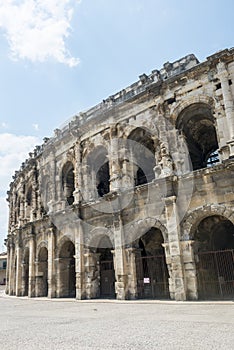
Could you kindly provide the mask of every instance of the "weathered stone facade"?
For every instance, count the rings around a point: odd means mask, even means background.
[[[166,63],[161,71],[155,70],[149,75],[141,74],[139,81],[105,100],[93,108],[76,116],[64,128],[55,130],[54,137],[44,140],[44,144],[35,148],[13,178],[8,195],[10,213],[9,217],[7,291],[11,295],[37,297],[41,296],[85,298],[114,297],[121,299],[152,298],[169,298],[177,300],[193,300],[212,297],[225,298],[233,297],[234,293],[232,260],[234,243],[234,49],[219,51],[200,64],[194,55],[189,55],[173,63]],[[214,267],[212,258],[220,259],[223,252],[225,263]]]

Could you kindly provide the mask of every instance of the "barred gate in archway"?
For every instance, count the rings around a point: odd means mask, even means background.
[[[100,263],[100,296],[104,298],[108,297],[109,298],[114,298],[115,296],[115,274],[114,269],[113,258],[112,260],[102,261]]]
[[[197,271],[198,289],[199,299],[219,299],[221,300],[234,298],[234,250],[221,250],[219,251],[211,251],[201,252],[197,254]]]
[[[164,253],[162,255],[141,257],[136,259],[137,284],[138,290],[138,298],[153,299],[169,299],[169,286],[168,279],[169,277]]]

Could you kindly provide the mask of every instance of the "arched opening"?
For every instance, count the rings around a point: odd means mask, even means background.
[[[156,164],[155,159],[155,149],[154,142],[150,134],[147,130],[140,128],[136,128],[129,134],[128,140],[131,140],[130,145],[130,150],[132,159],[131,161],[135,164],[134,179],[135,186],[143,185],[152,181],[155,177],[154,168]]]
[[[29,284],[29,248],[26,248],[24,254],[23,262],[22,275],[22,295],[24,296],[28,296]]]
[[[136,260],[137,285],[139,298],[158,299],[169,299],[169,283],[168,281],[169,275],[165,257],[165,253],[164,249],[162,245],[164,240],[161,231],[158,229],[153,227],[138,240],[139,256]]]
[[[16,192],[15,197],[13,209],[14,210],[13,223],[15,225],[17,224],[18,212],[18,195]]]
[[[94,186],[100,198],[101,197],[102,197],[110,191],[110,177],[108,155],[107,150],[102,146],[100,146],[96,148],[87,156],[87,165],[89,166],[91,178],[91,181],[93,181]]]
[[[46,247],[42,247],[39,252],[38,257],[38,263],[37,282],[37,296],[40,297],[44,297],[48,295],[48,251]]]
[[[27,191],[26,196],[26,219],[30,220],[31,215],[32,203],[32,187],[31,185]]]
[[[67,240],[62,246],[60,250],[59,257],[59,281],[60,279],[59,287],[60,285],[59,296],[62,297],[75,297],[76,293],[76,283],[75,262],[75,257],[74,259],[75,251],[75,247],[73,243],[69,240]]]
[[[194,246],[195,253],[197,274],[198,290],[199,299],[228,299],[234,297],[234,225],[228,220],[222,216],[214,215],[206,218],[201,221],[196,229],[194,237],[195,243],[195,248]]]
[[[75,191],[74,176],[74,167],[72,163],[73,162],[67,162],[64,166],[62,172],[62,188],[63,186],[64,195],[67,201],[68,205],[72,205],[74,202],[74,197],[73,192]]]
[[[52,195],[51,197],[51,192],[50,179],[47,175],[43,177],[42,182],[43,185],[41,193],[42,207],[42,212],[46,214],[49,209],[49,205],[47,204],[51,201]]]
[[[219,162],[218,149],[219,148],[218,143],[215,125],[215,121],[210,107],[208,105],[201,103],[196,103],[184,109],[180,114],[177,120],[176,126],[178,130],[182,132],[186,139],[188,149],[192,165],[193,170],[201,169],[203,168],[212,166]]]
[[[108,236],[103,236],[100,241],[97,250],[97,254],[99,254],[100,277],[100,297],[103,298],[114,298],[115,296],[115,276],[114,267],[113,256],[112,252],[113,248],[112,244]]]
[[[20,216],[20,212],[21,200],[20,195],[18,198],[17,196],[17,200],[16,209],[15,216],[16,222],[15,220],[16,225],[19,224]]]
[[[89,251],[89,257],[87,261],[87,271],[89,276],[90,284],[90,288],[87,294],[87,298],[115,298],[115,276],[113,256],[112,252],[113,246],[110,239],[107,235],[102,235],[100,236],[95,236],[90,244]]]
[[[110,188],[109,187],[109,181],[110,177],[109,170],[109,163],[107,160],[107,162],[103,164],[97,172],[96,179],[96,184],[98,195],[101,197],[108,193],[109,193]]]

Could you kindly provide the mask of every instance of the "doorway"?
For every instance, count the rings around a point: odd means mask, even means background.
[[[163,241],[163,237],[160,230],[153,227],[139,239],[139,243],[140,256],[136,260],[137,283],[138,293],[138,298],[143,299],[169,299],[169,285],[168,281],[169,275],[166,262],[164,249],[162,245]]]

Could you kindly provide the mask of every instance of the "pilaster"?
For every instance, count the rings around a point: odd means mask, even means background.
[[[14,247],[12,242],[10,242],[9,247],[9,251],[8,260],[9,258],[8,265],[8,291],[9,295],[13,295],[13,265]]]
[[[124,300],[127,298],[128,294],[128,276],[126,272],[127,268],[126,259],[126,252],[124,248],[124,235],[122,221],[120,215],[116,215],[114,219],[114,232],[115,246],[115,250],[113,251],[114,255],[114,263],[116,280],[115,284],[116,298],[119,300]]]
[[[99,265],[100,254],[91,252],[90,248],[85,248],[84,251],[84,267],[85,271],[84,280],[84,285],[85,295],[86,299],[90,299],[100,297],[100,263]]]
[[[18,241],[16,248],[17,263],[16,268],[16,296],[22,296],[22,249],[20,244]]]
[[[59,298],[60,298],[62,294],[61,289],[62,289],[61,280],[61,271],[60,273],[61,266],[60,266],[62,259],[58,258],[55,258],[54,262],[55,264],[55,277],[56,283],[55,287],[56,291],[56,297]],[[48,259],[48,263],[49,265],[49,261]],[[48,272],[49,274],[49,269]]]
[[[130,151],[129,147],[125,146],[127,147],[123,147],[121,151],[121,158],[122,166],[121,170],[122,174],[121,189],[129,189],[134,188],[135,184],[134,183],[134,167],[135,169],[134,161],[134,157],[132,153]]]
[[[29,287],[28,296],[30,297],[34,297],[35,295],[35,241],[33,236],[31,236],[29,244]]]
[[[52,227],[50,228],[49,229],[47,234],[48,236],[48,298],[55,298],[56,296],[56,284],[55,265],[55,237],[54,228]]]
[[[168,242],[170,254],[171,270],[169,285],[171,298],[177,300],[186,300],[186,291],[184,273],[182,256],[180,242],[180,225],[177,211],[176,200],[176,196],[172,196],[165,199],[166,217],[167,221],[168,237]]]
[[[190,240],[186,241],[182,241],[181,244],[182,254],[183,252],[184,271],[186,282],[186,289],[187,299],[192,300],[197,300],[198,298],[197,286],[196,267],[194,256],[193,247],[194,241]]]
[[[141,252],[139,249],[132,247],[131,248],[127,248],[126,251],[127,259],[129,268],[128,273],[128,297],[130,300],[134,300],[137,299],[138,295],[137,276],[137,272],[136,268],[137,262],[136,260],[141,256]]]
[[[234,105],[233,98],[231,90],[229,83],[229,74],[227,70],[227,68],[224,62],[220,61],[217,65],[217,68],[218,76],[220,80],[222,89],[224,105],[225,107],[226,116],[227,124],[227,128],[229,131],[229,140],[226,140],[227,145],[229,146],[230,156],[230,157],[234,157]]]
[[[76,299],[81,300],[85,298],[84,277],[84,252],[83,235],[83,231],[82,222],[80,219],[77,223],[78,228],[76,233],[75,244],[75,259],[76,279]]]
[[[82,178],[81,169],[81,157],[80,146],[78,142],[75,145],[75,159],[74,178],[75,190],[73,193],[74,199],[74,203],[77,204],[81,201],[81,190],[80,192]]]
[[[83,187],[82,192],[83,198],[85,201],[89,201],[90,200],[94,197],[93,180],[93,176],[92,176],[90,167],[85,161],[84,164],[82,166]]]
[[[118,139],[116,138],[112,139],[111,138],[110,150],[108,158],[109,158],[110,178],[110,191],[117,191],[122,188],[121,183],[121,173],[119,155],[119,150]]]

